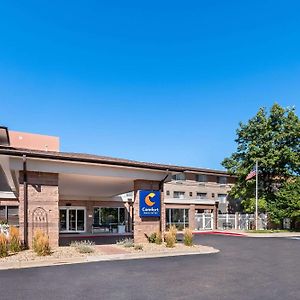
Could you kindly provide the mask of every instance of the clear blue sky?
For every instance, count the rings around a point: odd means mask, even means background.
[[[229,1],[199,1],[51,1],[0,1],[0,124],[16,130],[61,136],[61,151],[84,152],[147,161],[215,168],[221,168],[220,162],[235,149],[234,138],[239,121],[245,121],[254,115],[260,106],[270,107],[275,101],[284,106],[296,105],[298,116],[300,108],[300,1]]]

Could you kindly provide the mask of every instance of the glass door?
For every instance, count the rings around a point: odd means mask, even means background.
[[[85,208],[75,207],[61,207],[60,210],[60,232],[84,232],[85,230]]]
[[[75,209],[70,209],[68,210],[69,220],[69,224],[68,231],[75,231],[76,233],[77,229],[77,224],[76,220],[77,214],[77,210]]]

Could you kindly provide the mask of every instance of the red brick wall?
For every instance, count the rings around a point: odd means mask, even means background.
[[[163,227],[161,228],[160,218],[140,218],[139,213],[139,190],[160,190],[159,181],[136,180],[134,184],[134,239],[135,243],[141,243],[147,241],[145,234],[149,235],[154,232],[159,232]],[[164,209],[164,205],[161,205],[161,216],[163,224],[164,222],[164,217],[165,213]],[[163,193],[161,193],[161,203],[163,203]]]
[[[59,198],[58,187],[58,174],[50,173],[31,172],[27,172],[28,180],[28,235],[29,247],[31,247],[34,228],[38,228],[42,223],[33,222],[34,212],[37,208],[41,208],[45,210],[48,223],[48,227],[43,225],[43,230],[48,233],[50,244],[52,246],[58,246],[59,232],[59,217],[58,202]],[[20,231],[21,238],[24,239],[23,231],[24,229],[24,193],[23,176],[21,172],[20,176],[19,197],[19,209]]]

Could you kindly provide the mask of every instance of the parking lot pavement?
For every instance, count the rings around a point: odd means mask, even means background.
[[[299,283],[300,273],[300,265],[299,261],[300,245],[299,240],[287,238],[259,238],[216,236],[195,236],[195,243],[212,246],[221,250],[219,254],[200,255],[123,261],[105,262],[15,270],[0,271],[0,299],[117,299],[232,299],[300,299]]]

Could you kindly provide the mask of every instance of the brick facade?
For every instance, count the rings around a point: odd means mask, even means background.
[[[28,192],[28,246],[31,247],[32,243],[32,238],[34,234],[34,230],[40,228],[48,234],[49,238],[50,246],[58,246],[59,234],[59,213],[58,204],[59,200],[58,179],[58,174],[51,173],[27,172]],[[19,200],[19,215],[20,235],[23,240],[24,238],[24,194],[23,175],[20,171]]]
[[[146,236],[152,234],[150,233],[164,231],[164,225],[163,227],[165,215],[164,205],[161,205],[161,218],[140,218],[139,213],[139,190],[160,190],[160,181],[135,180],[134,185],[134,239],[135,243],[141,243],[147,241]],[[163,203],[163,193],[161,193],[161,203]]]

